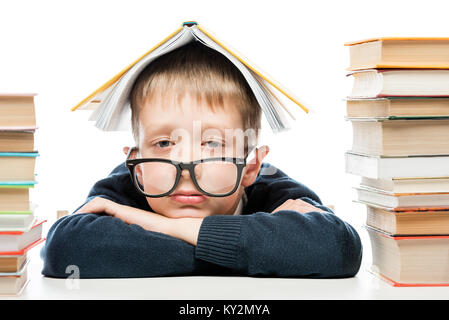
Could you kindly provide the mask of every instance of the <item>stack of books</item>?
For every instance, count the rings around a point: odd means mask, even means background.
[[[346,172],[361,176],[361,183],[356,187],[357,201],[367,206],[366,228],[370,236],[372,251],[372,271],[395,286],[449,286],[449,38],[380,38],[348,43],[350,50],[350,75],[353,79],[353,87],[346,104],[346,119],[352,122],[353,134],[352,149],[345,153]]]
[[[34,135],[36,128],[36,123],[34,99],[35,94],[0,94],[0,295],[15,295],[20,294],[28,281],[27,276],[27,267],[29,260],[27,253],[31,248],[42,242],[42,225],[44,221],[39,221],[35,213],[36,204],[30,201],[30,190],[36,184],[35,173],[35,162],[38,155],[34,145]]]

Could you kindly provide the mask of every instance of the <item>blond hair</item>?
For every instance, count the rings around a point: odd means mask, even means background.
[[[229,99],[240,113],[244,131],[250,129],[255,131],[257,140],[259,131],[261,127],[261,109],[249,85],[239,70],[223,55],[197,42],[192,42],[158,58],[151,63],[141,72],[133,86],[130,97],[132,117],[132,133],[137,144],[139,140],[139,109],[157,95],[163,99],[168,95],[174,95],[179,103],[185,93],[189,93],[199,101],[204,98],[209,107],[213,110],[217,107],[224,108],[224,99]]]

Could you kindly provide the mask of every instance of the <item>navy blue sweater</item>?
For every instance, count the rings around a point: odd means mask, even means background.
[[[107,215],[89,214],[68,215],[56,221],[49,230],[46,243],[41,252],[44,262],[43,275],[53,277],[68,277],[66,270],[69,265],[77,265],[80,278],[137,277],[192,275],[233,275],[287,277],[329,278],[354,276],[358,271],[361,263],[362,253],[361,241],[356,231],[350,225],[339,218],[328,208],[323,206],[318,196],[311,190],[268,163],[263,163],[262,170],[277,169],[274,175],[259,175],[253,185],[245,188],[247,200],[241,215],[216,215],[205,217],[201,226],[196,246],[165,234],[145,230],[136,224],[128,225],[119,219]],[[97,182],[91,190],[85,203],[98,196],[122,204],[153,212],[144,196],[137,192],[132,183],[127,169],[123,163],[114,169],[108,177]],[[282,210],[275,213],[270,213],[288,199],[301,199],[329,213],[317,212],[301,213],[291,210]]]

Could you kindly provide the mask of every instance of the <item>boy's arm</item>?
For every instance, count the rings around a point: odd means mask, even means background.
[[[81,278],[136,277],[141,277],[203,274],[212,271],[222,269],[209,263],[195,259],[195,247],[186,242],[159,232],[148,231],[135,224],[128,224],[117,218],[110,216],[87,213],[85,214],[73,214],[62,218],[52,225],[48,233],[46,242],[41,252],[44,263],[42,273],[47,276],[64,278],[69,276],[72,269],[66,269],[70,266],[75,266],[79,272]]]
[[[199,231],[203,218],[169,218],[157,213],[143,210],[141,209],[119,204],[103,197],[96,197],[89,201],[83,206],[78,209],[75,213],[89,213],[106,214],[118,218],[128,224],[134,224],[139,226],[148,231],[158,232],[166,234],[182,240],[196,246],[196,244]]]
[[[81,278],[98,277],[135,277],[196,274],[203,274],[215,268],[221,272],[233,270],[248,275],[331,277],[351,276],[358,272],[361,256],[361,245],[357,234],[352,227],[334,216],[328,208],[322,206],[317,195],[292,180],[282,176],[271,183],[265,183],[262,178],[257,185],[249,187],[252,201],[247,208],[255,208],[255,203],[262,204],[263,210],[250,215],[235,216],[219,215],[206,217],[203,221],[196,219],[182,219],[195,231],[186,237],[175,234],[171,237],[163,233],[148,231],[136,225],[130,225],[114,217],[94,214],[78,214],[65,217],[57,221],[49,231],[43,252],[44,264],[43,275],[67,278],[66,269],[69,265],[77,265]],[[96,197],[105,198],[128,207],[127,211],[146,204],[145,198],[140,199],[132,194],[124,198],[119,196],[131,192],[129,184],[119,180],[128,178],[123,172],[126,168],[122,165],[114,170],[108,178],[100,181],[92,188],[86,203]],[[288,199],[299,198],[329,213],[313,212],[303,214],[293,210],[283,210],[270,214]],[[140,201],[142,205],[128,202],[132,200]],[[196,243],[196,248],[187,242]],[[178,228],[181,222],[178,218]]]
[[[230,215],[214,215],[203,218],[183,218],[158,221],[160,217],[153,217],[147,213],[140,214],[136,208],[122,208],[121,214],[114,213],[126,221],[137,223],[150,230],[158,230],[196,246],[195,253],[196,258],[252,276],[260,275],[284,277],[307,277],[322,278],[355,276],[361,264],[362,248],[358,234],[351,226],[340,219],[328,208],[322,205],[321,201],[315,193],[303,185],[283,175],[269,183],[259,183],[249,191],[253,207],[257,207],[254,202],[264,202],[265,209],[252,214],[236,216]]]
[[[349,277],[354,276],[359,270],[362,254],[362,247],[358,234],[351,226],[340,219],[332,213],[325,213],[318,211],[303,213],[291,210],[281,210],[274,213],[258,212],[248,215],[236,216],[220,215],[207,217],[203,220],[198,237],[195,254],[197,258],[240,271],[244,274],[252,276],[263,275],[277,277],[309,277],[316,278]],[[310,198],[304,198],[300,200],[313,202]],[[324,210],[323,206],[315,205]]]
[[[72,269],[67,269],[68,265],[77,267],[81,278],[128,277],[139,277],[181,275],[205,273],[214,269],[219,271],[221,268],[195,258],[195,248],[187,242],[171,237],[163,233],[148,231],[135,224],[128,224],[115,217],[102,214],[106,212],[71,214],[56,221],[49,230],[45,244],[41,251],[41,255],[44,261],[43,274],[52,277],[68,277]],[[115,169],[108,177],[97,182],[91,190],[85,203],[80,208],[89,203],[97,197],[130,206],[139,205],[129,201],[146,201],[133,195],[123,196],[133,191],[124,180],[129,179],[123,164]]]
[[[328,208],[323,205],[317,195],[311,190],[280,172],[278,176],[260,180],[258,184],[249,190],[249,207],[258,209],[252,214],[235,216],[225,215],[208,216],[202,222],[197,241],[195,253],[197,258],[236,270],[246,275],[255,276],[260,275],[286,277],[310,277],[315,278],[348,277],[354,276],[359,271],[362,255],[362,247],[360,239],[354,228],[339,218]],[[319,209],[303,214],[296,210],[275,210],[289,199],[300,199]],[[257,203],[261,204],[258,208]]]

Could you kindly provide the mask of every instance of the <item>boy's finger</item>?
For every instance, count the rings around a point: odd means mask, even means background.
[[[85,205],[80,208],[75,212],[73,213],[76,214],[84,213],[88,212],[89,208],[88,208],[87,204]]]
[[[76,211],[75,213],[94,213],[98,211],[98,205],[92,201],[95,201],[93,200],[89,202]]]

